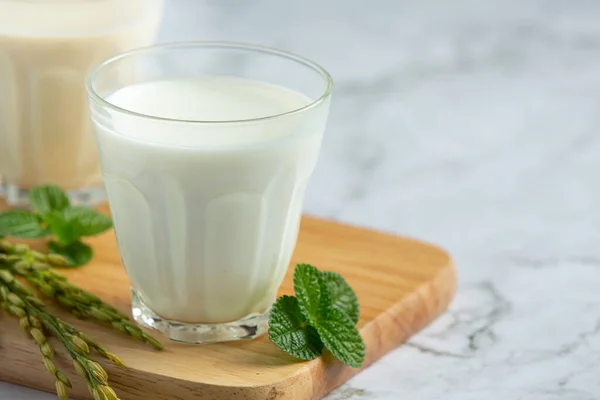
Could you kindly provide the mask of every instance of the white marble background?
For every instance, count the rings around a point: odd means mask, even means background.
[[[259,43],[298,52],[322,63],[334,76],[337,85],[331,118],[320,162],[307,197],[306,211],[320,216],[426,239],[446,247],[454,256],[460,273],[460,290],[449,312],[426,330],[330,395],[329,400],[386,399],[445,400],[600,400],[600,0],[376,0],[232,1],[168,0],[167,16],[160,40],[233,40]],[[0,400],[48,400],[52,396],[0,383]]]

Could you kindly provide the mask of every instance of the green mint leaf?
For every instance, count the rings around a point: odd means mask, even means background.
[[[300,310],[297,299],[292,296],[281,296],[274,305],[270,313],[269,322],[269,334],[270,340],[285,352],[297,358],[304,360],[311,360],[319,357],[323,349],[323,345],[316,330],[310,325]]]
[[[74,226],[67,220],[64,214],[64,210],[56,210],[48,212],[44,217],[45,222],[50,230],[56,237],[61,244],[67,245],[77,240],[79,236],[76,231]]]
[[[62,210],[68,207],[70,203],[68,196],[62,189],[56,186],[46,185],[48,186],[39,186],[32,189],[29,194],[29,200],[31,208],[36,212],[43,216],[54,210]]]
[[[51,252],[63,256],[70,264],[64,268],[82,266],[88,263],[93,257],[93,251],[91,247],[86,244],[79,241],[75,241],[67,245],[63,245],[54,241],[48,242],[48,247]]]
[[[311,325],[319,324],[319,320],[325,317],[330,306],[330,297],[327,285],[323,279],[320,271],[313,266],[306,264],[300,264],[296,266],[294,273],[294,288],[300,309]]]
[[[69,207],[61,211],[57,210],[50,212],[43,217],[53,234],[54,233],[61,244],[66,245],[86,236],[93,236],[104,232],[112,227],[112,221],[110,217],[94,210],[85,207],[78,206],[74,207]]]
[[[40,220],[37,215],[28,211],[16,210],[12,210],[0,214],[0,235],[5,236],[10,236],[18,238],[36,239],[44,237],[49,234],[48,230],[43,227]]]
[[[316,328],[322,341],[327,349],[338,359],[344,363],[352,367],[357,368],[361,367],[365,357],[365,345],[359,332],[354,323],[349,316],[335,308],[331,308],[326,320],[322,320]]]
[[[73,227],[78,237],[94,236],[104,232],[112,228],[112,219],[108,216],[97,211],[86,207],[77,206],[75,207],[70,207],[63,210],[64,219]]]
[[[348,315],[355,324],[359,321],[359,306],[358,299],[354,291],[340,274],[332,272],[327,271],[322,272],[322,276],[329,289],[331,300],[331,306]]]

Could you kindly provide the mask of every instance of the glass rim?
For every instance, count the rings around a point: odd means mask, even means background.
[[[219,125],[256,122],[267,121],[304,112],[316,107],[325,101],[331,94],[333,90],[333,79],[326,69],[309,59],[287,51],[265,46],[239,42],[223,41],[189,41],[168,43],[138,48],[118,54],[105,60],[90,70],[86,78],[86,89],[90,99],[107,108],[132,116],[154,121],[186,123],[188,124]],[[320,96],[302,107],[281,113],[253,118],[230,120],[202,120],[169,118],[133,111],[116,105],[110,102],[94,89],[93,83],[97,75],[106,67],[120,60],[133,56],[150,53],[161,50],[178,49],[186,48],[227,48],[235,50],[249,50],[280,57],[302,64],[316,71],[324,78],[326,85]]]

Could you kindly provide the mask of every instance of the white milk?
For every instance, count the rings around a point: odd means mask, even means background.
[[[0,0],[0,182],[25,189],[41,184],[57,184],[67,189],[99,186],[101,182],[99,162],[90,122],[84,82],[86,74],[91,67],[106,58],[121,51],[150,44],[154,39],[160,19],[162,0],[41,0],[36,1]]]
[[[289,263],[296,241],[305,189],[316,162],[328,108],[323,106],[299,113],[264,120],[233,123],[201,123],[152,120],[116,112],[109,119],[106,114],[92,113],[96,125],[105,182],[114,219],[120,253],[133,286],[148,306],[163,318],[194,323],[213,323],[234,321],[251,314],[265,312],[273,302]],[[217,121],[244,120],[280,114],[304,107],[311,101],[304,95],[273,85],[230,77],[207,77],[187,80],[157,81],[125,87],[107,98],[110,103],[134,112],[166,118],[193,121]]]

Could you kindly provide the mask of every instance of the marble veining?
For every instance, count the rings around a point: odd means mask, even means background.
[[[336,82],[332,112],[319,164],[307,192],[306,213],[425,239],[447,248],[455,258],[459,274],[459,291],[448,312],[419,334],[328,396],[327,400],[489,400],[600,400],[600,185],[597,172],[600,168],[600,2],[589,0],[423,0],[371,1],[347,0],[284,2],[231,0],[200,2],[193,0],[168,0],[167,18],[159,40],[228,40],[252,42],[289,49],[318,61],[332,73]],[[47,400],[52,396],[0,383],[0,400]]]

